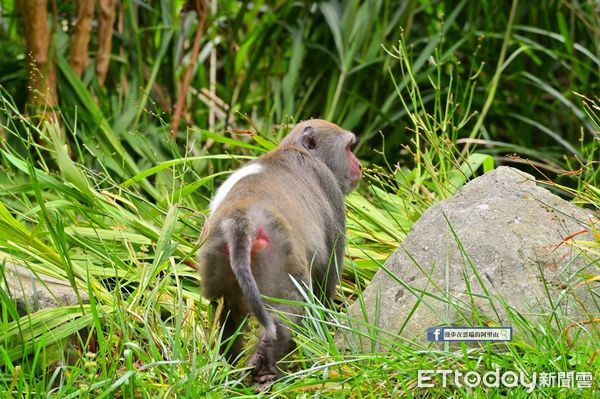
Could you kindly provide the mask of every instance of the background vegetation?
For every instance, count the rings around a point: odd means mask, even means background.
[[[467,370],[495,366],[543,371],[598,371],[597,348],[590,342],[574,351],[554,319],[541,326],[525,322],[521,328],[542,339],[534,346],[520,342],[477,350],[441,351],[406,346],[388,354],[340,354],[332,343],[333,325],[426,208],[456,191],[471,177],[500,164],[514,165],[552,183],[549,187],[579,205],[598,210],[598,151],[600,123],[600,11],[596,1],[493,2],[489,1],[217,1],[62,1],[2,0],[0,12],[0,263],[17,264],[64,281],[90,297],[90,304],[72,305],[20,315],[5,289],[0,290],[0,391],[8,397],[35,396],[42,393],[58,397],[251,396],[238,373],[243,365],[228,366],[217,352],[219,335],[197,290],[193,268],[196,243],[214,187],[241,163],[272,148],[293,121],[314,117],[327,118],[360,135],[357,151],[369,173],[360,191],[349,197],[349,256],[336,312],[330,313],[313,303],[310,323],[295,328],[300,350],[289,359],[290,372],[270,396],[361,396],[384,397],[423,394],[415,388],[416,372],[436,365]],[[526,397],[523,391],[467,391],[454,387],[426,391],[428,396]],[[542,394],[554,397],[562,391],[549,389]],[[597,257],[597,242],[586,249]]]

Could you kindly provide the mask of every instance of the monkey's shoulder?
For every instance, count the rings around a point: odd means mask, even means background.
[[[276,148],[257,159],[257,162],[266,165],[272,165],[280,167],[287,167],[291,164],[296,164],[303,165],[311,162],[313,158],[310,153],[301,147],[296,145],[285,145]]]
[[[288,173],[298,177],[306,177],[312,180],[319,179],[312,183],[323,184],[335,184],[335,178],[325,163],[303,148],[295,145],[287,145],[278,148],[262,156],[255,161],[267,169],[279,172]]]

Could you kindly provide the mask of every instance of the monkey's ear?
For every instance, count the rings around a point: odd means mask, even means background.
[[[316,143],[314,135],[314,130],[312,126],[308,126],[303,129],[303,133],[301,137],[301,145],[305,148],[309,150],[313,149],[316,147]]]

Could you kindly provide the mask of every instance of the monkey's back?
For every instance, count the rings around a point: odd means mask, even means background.
[[[280,148],[261,157],[248,165],[260,165],[260,171],[244,176],[231,187],[207,221],[205,241],[202,245],[199,257],[201,277],[212,292],[204,292],[208,298],[223,295],[216,287],[235,283],[226,246],[225,228],[229,224],[236,225],[242,217],[249,222],[249,234],[254,239],[263,234],[269,245],[265,250],[253,251],[251,267],[257,281],[265,281],[261,274],[270,272],[271,264],[298,263],[297,267],[291,264],[285,267],[293,275],[295,270],[304,271],[310,268],[320,276],[328,266],[329,259],[335,246],[343,245],[345,228],[343,195],[329,169],[320,161],[302,149],[294,146]],[[263,294],[269,295],[269,286],[260,287]],[[303,281],[311,277],[298,275]]]

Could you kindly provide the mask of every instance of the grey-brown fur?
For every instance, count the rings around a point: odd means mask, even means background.
[[[289,329],[265,309],[265,303],[259,295],[301,301],[302,297],[291,279],[311,287],[316,294],[328,301],[333,298],[343,262],[345,225],[344,194],[351,192],[360,178],[360,166],[357,159],[346,148],[355,142],[355,135],[323,120],[310,120],[298,124],[276,149],[253,161],[262,167],[261,172],[243,177],[227,193],[206,222],[199,259],[203,295],[210,299],[224,297],[225,310],[221,319],[224,329],[224,338],[230,338],[250,313],[255,315],[263,328],[255,352],[248,362],[253,368],[254,383],[263,384],[271,382],[276,376],[276,361],[293,349],[294,345]],[[273,302],[268,306],[288,314],[299,314],[297,307]],[[251,250],[261,228],[268,242],[266,249]],[[229,354],[231,358],[237,357],[242,349],[243,343],[239,335],[232,346]]]

